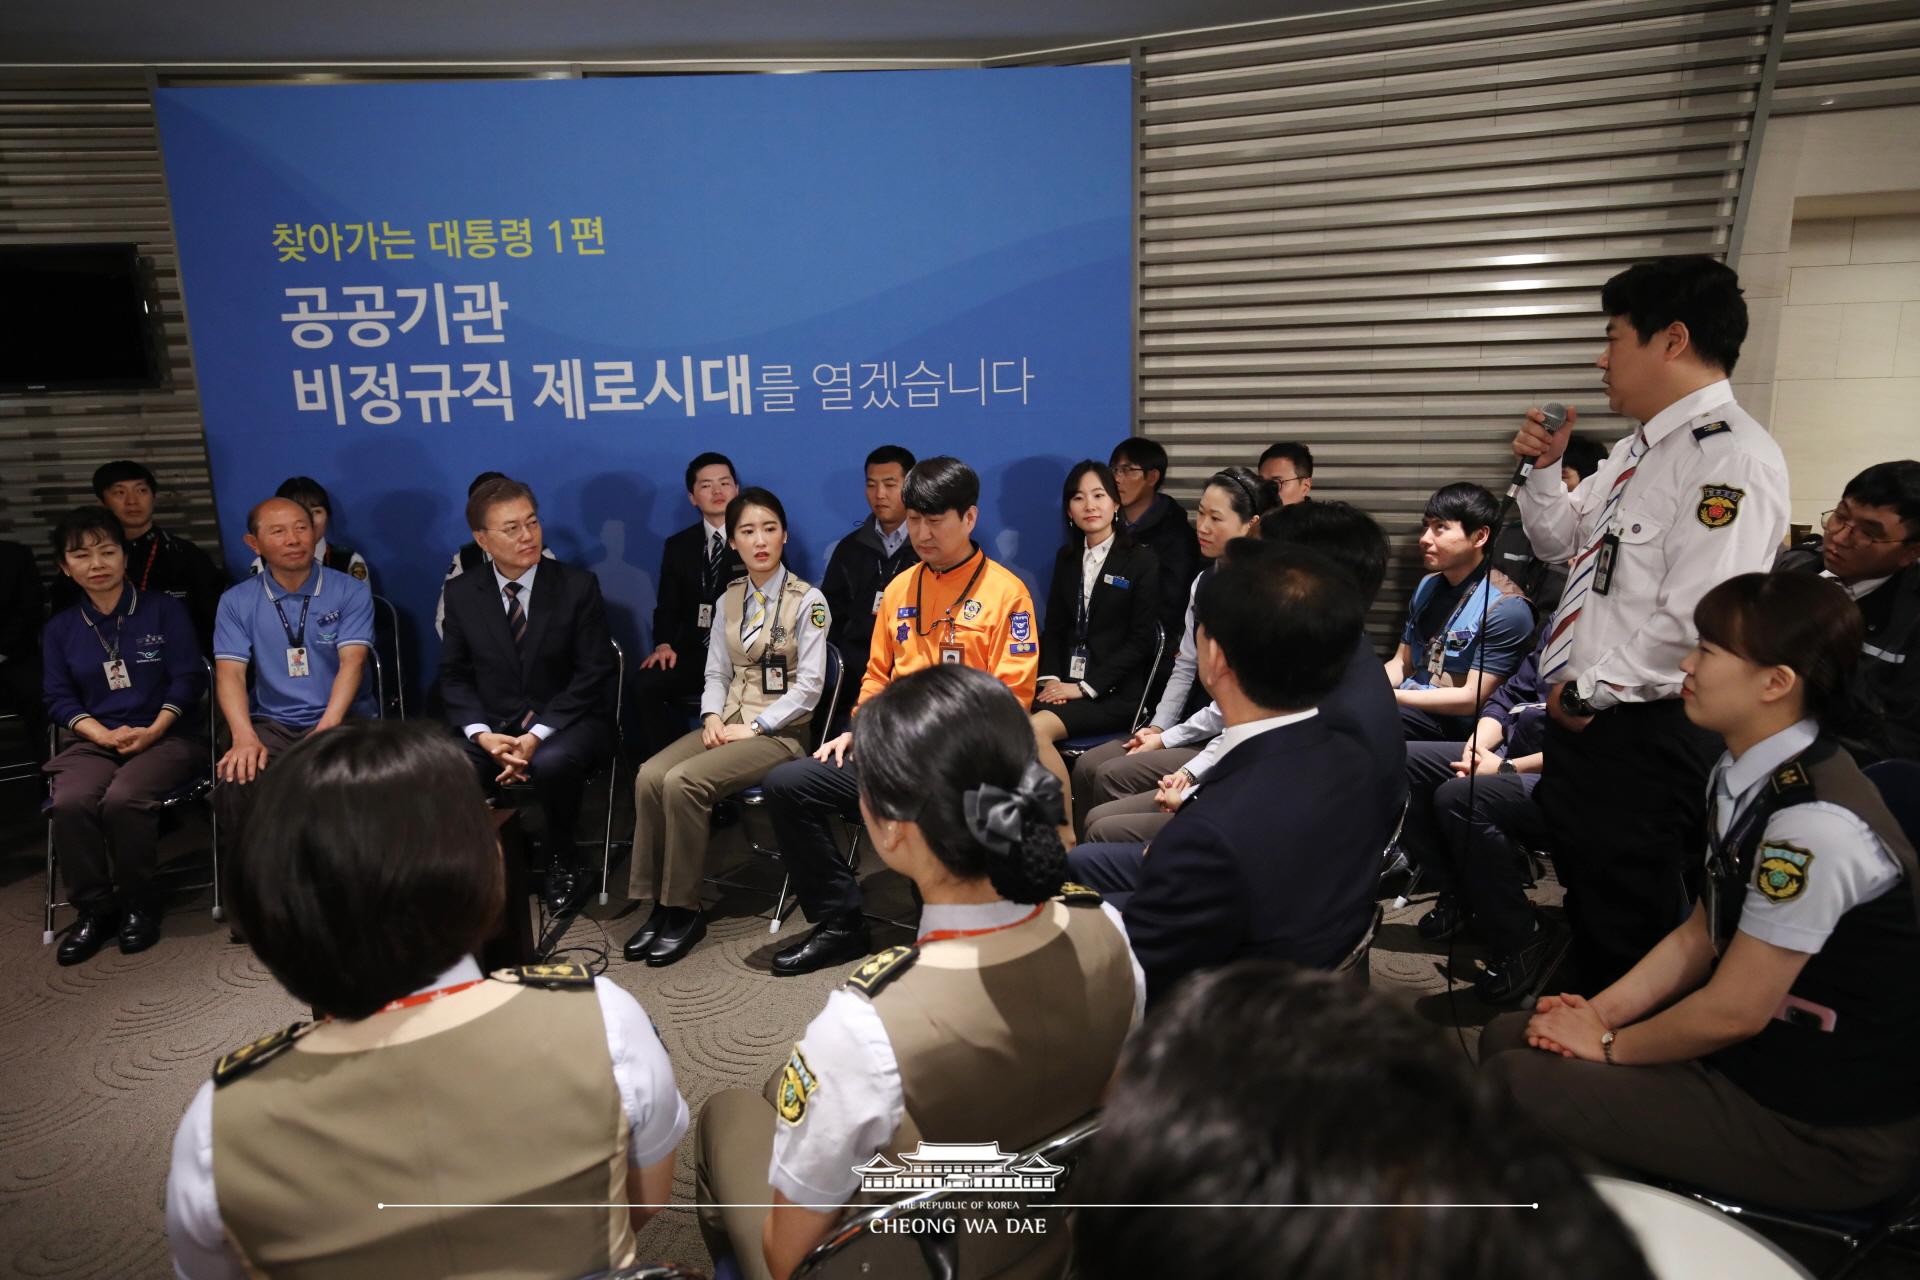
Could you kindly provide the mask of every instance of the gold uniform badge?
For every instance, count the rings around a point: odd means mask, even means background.
[[[818,1082],[796,1044],[783,1067],[777,1093],[776,1109],[782,1121],[789,1125],[797,1125],[803,1119],[809,1099],[818,1086]]]
[[[1815,856],[1810,851],[1789,844],[1768,842],[1760,847],[1756,855],[1755,885],[1765,897],[1774,902],[1789,902],[1801,895],[1806,885],[1810,866]]]
[[[816,602],[810,608],[809,617],[813,626],[818,629],[823,629],[827,626],[828,618],[827,608],[824,603]]]
[[[1737,516],[1740,503],[1745,494],[1745,490],[1719,485],[1703,485],[1701,498],[1696,512],[1697,518],[1702,525],[1711,529],[1723,528],[1733,523]]]

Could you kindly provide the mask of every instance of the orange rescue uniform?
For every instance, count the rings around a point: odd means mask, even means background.
[[[869,660],[858,697],[862,704],[883,690],[892,679],[941,663],[943,646],[957,647],[962,664],[988,672],[1006,684],[1023,708],[1031,704],[1036,685],[1039,630],[1029,590],[1014,573],[990,559],[977,547],[964,561],[942,573],[922,563],[899,574],[886,586],[875,620]]]

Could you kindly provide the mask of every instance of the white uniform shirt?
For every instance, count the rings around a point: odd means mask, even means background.
[[[1597,708],[1676,697],[1683,678],[1678,663],[1695,644],[1692,611],[1708,589],[1739,573],[1769,571],[1788,524],[1788,477],[1780,449],[1760,424],[1735,403],[1729,383],[1719,380],[1677,401],[1644,424],[1647,448],[1609,521],[1619,540],[1608,594],[1585,592],[1567,665],[1560,675]],[[1617,444],[1595,474],[1568,494],[1558,466],[1536,468],[1517,496],[1524,526],[1536,556],[1547,561],[1570,561],[1600,536],[1599,517],[1629,456],[1630,436]],[[1720,520],[1715,503],[1731,505],[1732,517]],[[1731,429],[1695,436],[1715,422]],[[1572,596],[1580,570],[1567,588]]]
[[[1198,738],[1190,736],[1181,721],[1181,715],[1197,676],[1197,653],[1194,606],[1198,586],[1208,570],[1203,569],[1195,578],[1190,588],[1184,626],[1175,662],[1158,707],[1149,723],[1164,728],[1162,746],[1167,747],[1189,745]]]
[[[677,1088],[668,1055],[646,1013],[632,995],[603,977],[594,981],[615,1080],[629,1132],[628,1164],[643,1169],[669,1157],[678,1145],[689,1124],[689,1111]],[[195,1094],[176,1132],[165,1196],[165,1223],[176,1275],[185,1280],[243,1280],[247,1273],[226,1243],[212,1168],[214,1083],[208,1079]],[[465,958],[420,990],[428,991],[483,977],[474,959]]]
[[[862,1179],[852,1169],[874,1155],[899,1127],[904,1111],[904,1094],[897,1061],[880,1017],[866,997],[836,988],[796,1046],[818,1082],[797,1125],[776,1119],[768,1182],[794,1203],[824,1209],[846,1204],[858,1190]],[[1031,905],[1002,901],[983,904],[953,905],[927,904],[922,910],[921,931],[986,929],[1015,924],[1032,911]],[[1128,953],[1134,981],[1133,1027],[1138,1025],[1145,1006],[1145,976],[1138,962]],[[1125,938],[1122,916],[1108,903],[1100,909]]]
[[[1753,875],[1747,885],[1738,931],[1781,948],[1811,954],[1818,953],[1844,913],[1893,889],[1904,877],[1899,863],[1871,828],[1850,810],[1831,803],[1819,801],[1788,806],[1770,815],[1755,855]],[[1741,811],[1761,795],[1774,770],[1805,751],[1817,738],[1817,723],[1805,719],[1754,745],[1737,760],[1724,753],[1709,778],[1709,803],[1723,837]],[[1761,888],[1770,856],[1797,870],[1797,879],[1789,872],[1785,891],[1766,892]]]
[[[1117,539],[1111,534],[1095,546],[1083,548],[1080,575],[1081,608],[1090,608],[1091,596],[1105,562]],[[1084,697],[1090,700],[1097,697],[1097,693],[1087,681],[1076,681]],[[1057,674],[1042,674],[1037,677],[1037,683],[1042,684],[1063,678]]]
[[[819,588],[809,588],[802,598],[794,623],[798,633],[797,669],[789,674],[788,690],[755,718],[763,733],[775,731],[816,707],[825,684],[826,644],[831,622],[825,598]],[[708,647],[700,715],[723,713],[728,686],[734,673],[728,637],[737,633],[738,622],[727,613],[731,592],[726,590],[715,603],[713,625],[708,634]],[[786,582],[787,571],[783,565],[765,587],[770,611],[755,645],[770,641]]]

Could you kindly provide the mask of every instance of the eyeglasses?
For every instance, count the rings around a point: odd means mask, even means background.
[[[529,517],[524,523],[514,522],[504,525],[492,530],[496,534],[510,540],[517,540],[523,532],[536,532],[540,527],[540,523],[537,517]]]
[[[1127,463],[1123,463],[1110,467],[1111,473],[1117,477],[1143,475],[1146,469],[1138,465]]]
[[[1894,545],[1914,540],[1903,537],[1892,537],[1878,536],[1879,526],[1874,526],[1870,529],[1848,515],[1843,515],[1838,509],[1822,512],[1821,521],[1826,534],[1833,536],[1844,530],[1862,542],[1878,545]]]
[[[1305,482],[1310,477],[1298,476],[1286,477],[1277,479],[1275,484],[1279,487],[1283,487],[1288,484]]]

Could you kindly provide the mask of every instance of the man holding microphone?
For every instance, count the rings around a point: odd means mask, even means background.
[[[1734,574],[1768,569],[1787,529],[1788,479],[1780,449],[1762,426],[1736,403],[1728,380],[1747,330],[1747,311],[1734,271],[1707,256],[1684,256],[1641,262],[1604,285],[1605,347],[1597,361],[1612,410],[1642,425],[1615,446],[1594,476],[1569,494],[1557,464],[1579,416],[1573,410],[1551,431],[1540,409],[1531,410],[1512,444],[1516,458],[1533,466],[1517,496],[1525,531],[1541,558],[1570,561],[1568,584],[1539,658],[1549,714],[1545,769],[1535,796],[1552,836],[1573,934],[1577,991],[1593,994],[1620,976],[1681,920],[1694,896],[1690,884],[1700,868],[1706,777],[1721,745],[1689,723],[1682,710],[1680,660],[1696,643],[1691,613],[1704,592]]]

